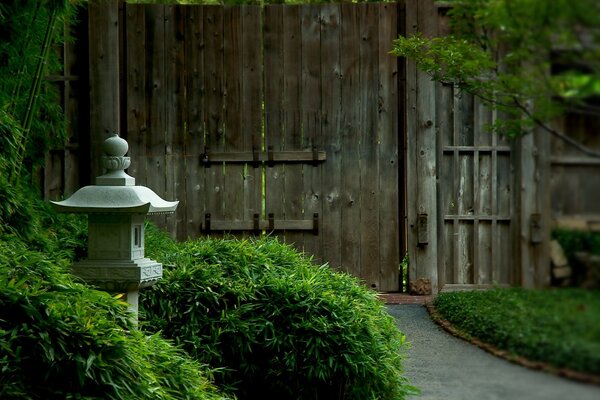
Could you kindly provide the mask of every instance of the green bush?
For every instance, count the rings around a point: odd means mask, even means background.
[[[30,249],[16,236],[0,234],[0,399],[49,399],[53,398],[108,399],[186,399],[210,400],[222,398],[206,378],[209,371],[158,335],[147,336],[132,326],[125,304],[102,292],[90,289],[78,283],[67,272],[68,260],[50,256]],[[63,256],[62,252],[55,252],[52,256]]]
[[[596,232],[589,232],[561,229],[557,229],[552,232],[552,238],[557,240],[561,245],[570,263],[573,263],[575,252],[582,251],[600,255],[600,233]]]
[[[481,291],[441,293],[435,300],[435,305],[440,314],[455,326],[464,332],[516,355],[523,356],[532,360],[546,362],[557,368],[568,368],[578,371],[596,374],[600,374],[600,292],[575,289],[531,290],[514,288]]]
[[[146,250],[149,256],[176,267],[166,268],[163,279],[149,290],[142,292],[140,300],[145,329],[159,331],[183,346],[189,354],[219,371],[215,376],[216,382],[232,391],[241,399],[268,398],[295,399],[403,399],[412,389],[402,374],[403,353],[406,347],[405,338],[374,293],[348,275],[334,272],[326,266],[318,267],[289,246],[268,238],[255,240],[211,239],[175,244],[163,235],[157,238],[153,228],[147,230]]]
[[[582,252],[600,255],[600,232],[593,232],[561,229],[557,229],[552,232],[552,238],[558,241],[563,249],[570,265],[572,269],[572,274],[570,278],[571,285],[578,287],[585,283],[587,273],[587,269],[583,263],[575,255],[576,252]]]
[[[12,184],[8,180],[8,170],[4,161],[0,156],[0,236],[15,236],[17,240],[25,243],[30,250],[36,250],[48,253],[55,258],[65,257],[71,259],[77,259],[85,256],[87,247],[87,224],[85,216],[75,215],[58,214],[52,210],[49,204],[40,199],[39,194],[34,187],[28,185],[22,181]]]

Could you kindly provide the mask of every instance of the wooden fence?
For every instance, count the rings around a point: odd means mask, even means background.
[[[245,235],[264,232],[278,236],[321,261],[361,277],[367,285],[385,291],[399,290],[399,262],[402,251],[398,149],[399,141],[398,59],[389,53],[403,18],[399,4],[378,4],[337,4],[290,6],[199,6],[125,5],[120,12],[102,5],[90,8],[90,55],[92,156],[97,160],[99,144],[110,130],[119,129],[130,142],[131,175],[166,198],[181,201],[177,214],[156,220],[179,238],[228,233]],[[111,43],[122,43],[122,52],[109,52]]]
[[[554,139],[552,143],[551,154],[551,189],[552,215],[556,226],[568,228],[600,230],[600,176],[600,159],[583,155],[579,151],[561,141]],[[600,128],[600,117],[571,113],[565,116],[558,124],[559,129],[590,148],[600,151],[600,136],[598,132]]]
[[[547,251],[550,224],[549,139],[538,131],[518,141],[507,142],[483,129],[498,115],[470,97],[433,82],[412,64],[391,56],[392,40],[400,34],[419,32],[429,36],[448,33],[446,9],[430,0],[406,0],[395,3],[246,6],[194,6],[130,5],[115,1],[89,5],[89,88],[90,130],[79,134],[81,166],[93,165],[83,181],[99,174],[100,143],[115,128],[129,139],[132,162],[129,173],[165,198],[181,200],[176,215],[156,220],[180,238],[228,232],[244,236],[263,231],[278,235],[321,261],[361,277],[367,285],[383,291],[399,291],[398,263],[407,251],[410,258],[409,279],[429,278],[434,291],[502,284],[544,287],[550,278]],[[51,163],[47,175],[53,176]]]

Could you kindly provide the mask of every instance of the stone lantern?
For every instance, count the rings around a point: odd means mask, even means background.
[[[174,213],[179,201],[171,202],[165,201],[149,188],[135,185],[135,179],[123,171],[130,166],[130,158],[125,156],[128,150],[128,143],[116,134],[103,142],[104,157],[102,161],[107,173],[96,178],[96,184],[84,187],[75,192],[70,198],[59,202],[51,202],[58,212],[79,213],[88,214],[88,258],[73,264],[72,272],[87,282],[103,290],[118,293],[127,293],[129,308],[137,317],[138,303],[138,289],[152,285],[162,277],[162,264],[144,257],[144,222],[146,214],[161,214]]]

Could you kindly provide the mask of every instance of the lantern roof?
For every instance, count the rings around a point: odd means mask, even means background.
[[[128,143],[116,133],[102,144],[105,155],[103,157],[103,166],[107,169],[107,173],[96,178],[96,185],[85,186],[77,191],[69,198],[65,200],[51,203],[58,212],[81,213],[132,213],[165,214],[174,212],[179,201],[170,202],[163,199],[150,189],[144,186],[135,186],[135,179],[123,171],[130,166],[130,157],[124,157],[128,150]]]
[[[174,212],[178,204],[178,201],[172,202],[166,201],[159,197],[155,192],[148,188],[143,186],[87,186],[80,189],[69,198],[63,201],[57,202],[51,202],[57,211],[61,212],[82,213],[133,213],[164,214]]]

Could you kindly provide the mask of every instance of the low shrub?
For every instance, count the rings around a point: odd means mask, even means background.
[[[25,182],[21,181],[13,184],[8,181],[8,170],[3,159],[0,157],[0,236],[11,236],[27,245],[28,249],[48,253],[52,257],[58,258],[65,257],[71,259],[85,257],[87,246],[87,226],[86,217],[81,215],[74,215],[58,214],[52,210],[49,204],[41,199],[34,187],[28,186]]]
[[[593,280],[590,281],[590,272],[584,262],[575,255],[577,252],[581,252],[600,255],[600,232],[582,231],[563,229],[557,229],[552,232],[552,238],[558,241],[563,249],[568,260],[571,270],[571,276],[569,280],[571,285],[577,287],[585,287],[589,285],[593,286]]]
[[[467,334],[515,354],[532,360],[546,362],[557,368],[569,368],[577,371],[595,374],[600,374],[600,292],[576,289],[532,290],[512,288],[480,291],[442,293],[435,299],[435,306],[441,315],[459,329]]]
[[[335,272],[326,266],[319,267],[289,246],[269,238],[253,240],[211,239],[175,244],[166,237],[155,238],[156,230],[148,229],[146,253],[167,265],[163,279],[149,290],[142,291],[140,301],[145,329],[157,331],[181,344],[190,355],[218,371],[215,376],[216,382],[232,391],[241,399],[271,398],[292,399],[403,399],[412,389],[402,374],[403,353],[406,347],[405,338],[374,293],[348,275]]]
[[[557,229],[552,232],[552,238],[558,241],[565,252],[565,254],[571,263],[574,261],[574,254],[579,251],[588,252],[595,254],[600,255],[600,233],[562,229]]]
[[[156,334],[148,336],[133,327],[124,303],[103,292],[93,290],[77,282],[66,272],[69,261],[31,250],[17,236],[0,235],[0,399],[51,399],[55,398],[102,399],[185,399],[211,400],[223,398],[207,379],[208,370]],[[55,252],[52,256],[58,256],[63,253]]]

